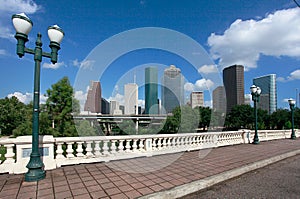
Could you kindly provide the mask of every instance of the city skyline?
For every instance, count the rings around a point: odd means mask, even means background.
[[[245,66],[245,94],[250,95],[249,89],[254,78],[270,74],[277,74],[277,108],[290,108],[286,99],[298,96],[300,77],[299,59],[300,55],[300,29],[296,24],[300,24],[300,10],[293,1],[279,0],[275,2],[263,1],[257,1],[219,2],[215,0],[208,2],[203,2],[198,0],[186,2],[175,1],[171,3],[158,1],[137,0],[128,2],[120,1],[95,1],[83,4],[79,1],[72,1],[72,4],[64,5],[68,2],[60,2],[62,6],[56,7],[56,1],[46,2],[30,0],[26,1],[16,0],[0,0],[1,7],[0,12],[0,63],[2,71],[0,81],[1,87],[0,98],[15,96],[24,103],[32,102],[33,72],[34,61],[32,55],[26,55],[23,59],[19,59],[15,52],[16,45],[15,34],[11,21],[12,14],[25,12],[33,22],[33,27],[29,35],[29,40],[26,44],[27,48],[33,46],[38,32],[42,33],[43,50],[49,52],[49,40],[46,33],[47,27],[56,23],[64,30],[65,34],[58,57],[58,63],[54,65],[50,64],[48,60],[43,60],[41,74],[41,102],[45,102],[45,91],[66,75],[75,89],[78,75],[82,70],[94,70],[103,66],[106,61],[110,66],[97,77],[85,77],[89,81],[93,79],[101,82],[103,97],[108,100],[118,99],[123,100],[121,85],[132,82],[134,72],[139,86],[139,93],[144,93],[144,86],[142,73],[145,67],[158,66],[159,73],[172,64],[179,66],[186,81],[184,87],[186,101],[192,91],[204,91],[204,102],[207,107],[212,105],[212,90],[221,84],[217,76],[222,76],[222,71],[224,67],[236,64]],[[169,48],[162,48],[153,40],[154,45],[147,48],[139,38],[153,34],[145,29],[142,35],[135,35],[137,48],[121,54],[112,60],[104,60],[112,53],[132,44],[132,40],[125,40],[109,46],[98,54],[100,61],[94,62],[89,56],[97,46],[102,45],[124,32],[145,27],[155,27],[166,30],[173,30],[190,38],[201,46],[211,60],[210,64],[195,64],[185,56],[179,53],[178,49],[183,47],[185,42],[172,35],[164,35],[159,43],[169,44]],[[76,98],[82,102],[86,99],[88,91],[88,84],[83,88],[75,91]],[[144,96],[139,94],[139,105],[144,103]],[[189,52],[193,55],[198,55],[199,51]],[[168,39],[174,42],[166,43]]]

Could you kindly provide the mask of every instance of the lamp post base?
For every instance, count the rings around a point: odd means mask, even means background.
[[[259,144],[260,142],[258,138],[258,136],[255,136],[253,141],[252,144]]]
[[[296,136],[294,135],[292,135],[291,138],[291,139],[295,140],[293,139],[296,139]]]
[[[44,165],[40,158],[40,155],[31,154],[29,163],[27,165],[28,171],[25,175],[25,181],[30,182],[34,181],[38,181],[44,179],[46,175],[46,173],[43,169]]]

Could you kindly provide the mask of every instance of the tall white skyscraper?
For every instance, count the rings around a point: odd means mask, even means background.
[[[138,85],[134,83],[124,84],[124,89],[125,111],[125,115],[136,114],[138,114]]]

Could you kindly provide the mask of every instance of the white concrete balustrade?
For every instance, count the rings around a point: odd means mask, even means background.
[[[136,135],[120,136],[101,136],[79,137],[66,137],[40,136],[40,149],[41,157],[45,166],[45,170],[55,169],[64,165],[98,162],[107,162],[113,160],[125,159],[146,156],[145,157],[163,154],[205,149],[210,148],[239,144],[245,144],[253,141],[254,132],[246,129],[237,131],[223,132],[193,133],[177,134]],[[25,173],[27,170],[26,166],[29,160],[31,149],[31,136],[21,136],[16,138],[4,138],[0,139],[0,146],[6,148],[5,158],[7,159],[0,164],[0,173]],[[261,130],[258,132],[260,141],[266,141],[270,140],[290,138],[291,134],[291,130]],[[296,137],[299,137],[299,131],[295,129]]]

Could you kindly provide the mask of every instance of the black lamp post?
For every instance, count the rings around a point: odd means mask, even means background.
[[[291,112],[291,118],[292,128],[291,139],[296,139],[294,128],[294,112],[296,101],[293,99],[289,99],[288,101],[290,106]]]
[[[16,33],[15,37],[17,40],[17,53],[21,59],[25,53],[33,54],[35,63],[34,85],[33,108],[33,115],[32,138],[32,151],[30,155],[30,160],[26,167],[28,168],[28,172],[25,175],[25,181],[37,181],[45,178],[45,172],[43,169],[44,165],[40,158],[39,145],[39,115],[40,81],[40,64],[42,60],[42,57],[50,58],[52,63],[55,64],[57,61],[57,53],[60,48],[60,43],[65,33],[56,25],[48,27],[48,34],[50,42],[51,53],[47,53],[42,51],[42,46],[41,35],[39,32],[37,35],[37,39],[35,43],[36,44],[35,49],[30,49],[25,47],[25,44],[28,40],[28,34],[32,28],[33,22],[23,13],[19,14],[12,15],[12,20]]]
[[[259,144],[258,132],[257,131],[258,127],[257,122],[257,102],[259,102],[259,96],[260,98],[261,91],[260,87],[254,86],[256,85],[252,85],[250,88],[253,102],[254,102],[255,119],[255,133],[254,137],[253,144]]]

